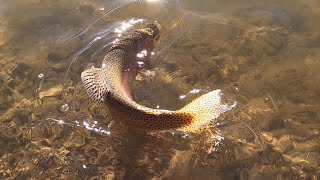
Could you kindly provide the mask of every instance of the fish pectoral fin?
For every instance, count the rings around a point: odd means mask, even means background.
[[[106,99],[106,95],[108,91],[107,88],[107,84],[103,75],[102,70],[103,69],[97,68],[92,68],[84,71],[81,74],[82,83],[87,93],[92,100],[93,101],[98,104],[104,102]]]

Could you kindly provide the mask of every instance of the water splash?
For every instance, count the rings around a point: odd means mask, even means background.
[[[98,52],[97,52],[93,54],[95,55],[97,54],[110,45],[115,43],[118,39],[117,37],[122,36],[122,34],[127,32],[130,28],[139,23],[146,21],[145,19],[131,19],[123,21],[110,26],[104,30],[100,32],[98,32],[94,34],[94,38],[85,46],[78,51],[70,58],[70,62],[68,68],[66,72],[65,77],[67,77],[73,64],[74,64],[79,56],[87,50],[89,49],[100,41],[104,42],[104,44],[102,48],[98,49]]]
[[[154,57],[158,56],[171,46],[172,44],[185,35],[188,30],[185,19],[182,14],[179,10],[177,5],[180,4],[176,1],[171,1],[159,0],[155,2],[151,2],[147,0],[133,0],[129,1],[122,1],[114,5],[111,4],[112,8],[109,9],[105,7],[99,9],[99,11],[105,11],[101,16],[89,23],[86,27],[82,29],[78,32],[63,39],[63,41],[70,40],[80,36],[84,35],[99,21],[115,12],[120,11],[120,8],[124,8],[130,4],[137,3],[147,5],[151,3],[154,6],[159,6],[159,8],[165,8],[164,10],[168,11],[169,14],[168,8],[163,7],[160,5],[166,5],[166,7],[175,8],[174,16],[173,20],[171,19],[169,21],[174,21],[173,25],[168,24],[164,22],[166,26],[165,31],[161,33],[166,35],[162,37],[162,45],[159,46],[159,51],[155,52],[151,52]],[[65,79],[70,72],[72,65],[75,63],[79,56],[94,46],[97,50],[94,51],[90,57],[94,60],[96,56],[101,54],[104,50],[114,43],[118,41],[121,36],[130,29],[137,24],[142,23],[148,21],[149,17],[144,18],[131,18],[111,23],[106,28],[101,31],[97,32],[92,35],[88,44],[83,47],[75,53],[69,60],[69,64],[67,70],[65,74]],[[145,17],[145,15],[137,15],[137,17]],[[158,2],[160,4],[153,4]],[[139,11],[143,14],[145,12]],[[95,46],[99,43],[98,47]],[[141,5],[139,8],[143,8]],[[167,38],[163,37],[167,36]],[[110,4],[107,5],[110,6]],[[172,11],[169,12],[172,13]]]

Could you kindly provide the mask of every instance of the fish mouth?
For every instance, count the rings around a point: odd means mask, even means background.
[[[147,28],[150,28],[152,31],[152,35],[154,40],[157,41],[158,41],[160,37],[161,26],[156,20],[155,22],[147,24]]]

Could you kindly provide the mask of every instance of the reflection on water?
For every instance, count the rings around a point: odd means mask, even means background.
[[[315,0],[307,1],[221,1],[216,0],[146,1],[96,1],[78,0],[74,1],[0,0],[0,122],[0,178],[42,179],[46,178],[59,179],[95,178],[100,179],[319,179],[320,165],[320,73],[320,49],[319,2]],[[139,132],[129,129],[111,119],[107,108],[96,105],[89,100],[80,83],[80,73],[89,66],[99,66],[108,48],[124,31],[139,27],[145,21],[158,21],[163,27],[160,41],[154,51],[154,70],[152,78],[137,77],[133,85],[133,98],[144,106],[167,109],[178,109],[199,95],[215,89],[221,89],[229,105],[237,101],[237,106],[216,119],[207,129],[198,134],[190,134],[172,131],[158,132]]]

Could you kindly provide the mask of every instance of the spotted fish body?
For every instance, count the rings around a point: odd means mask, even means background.
[[[138,69],[136,62],[136,54],[144,50],[148,52],[152,50],[155,43],[159,36],[161,26],[157,23],[146,24],[146,27],[128,33],[121,38],[109,49],[102,63],[101,68],[94,68],[88,69],[81,73],[82,82],[88,94],[93,101],[99,103],[103,103],[107,105],[111,113],[112,117],[133,128],[148,130],[160,130],[175,129],[192,132],[197,131],[209,123],[220,114],[219,108],[220,104],[220,90],[212,91],[194,100],[179,110],[175,111],[148,108],[137,103],[131,98],[129,87],[130,83],[137,73]]]

